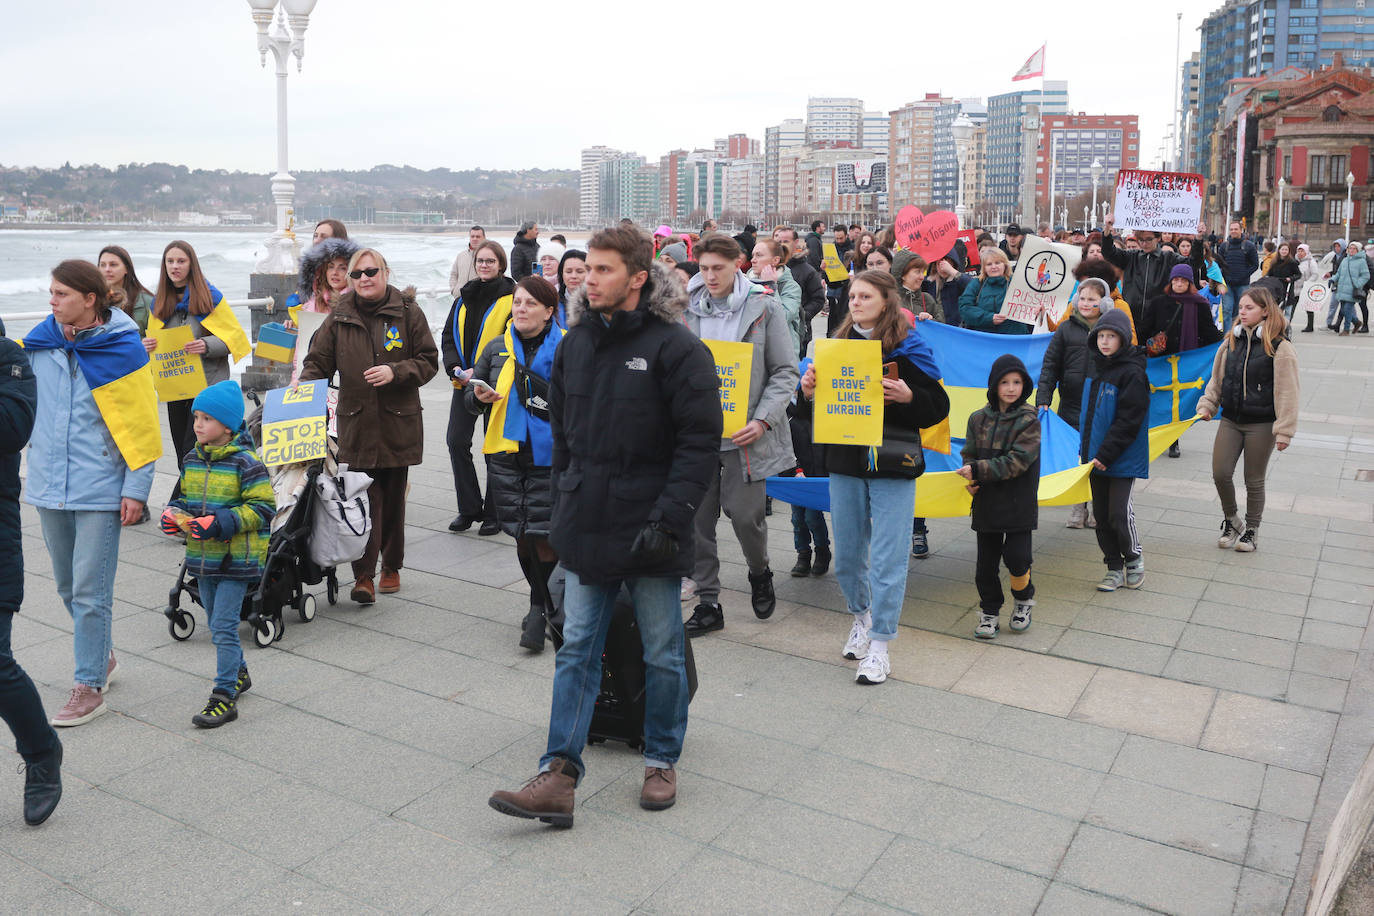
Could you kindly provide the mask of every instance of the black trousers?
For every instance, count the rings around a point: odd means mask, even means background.
[[[474,519],[495,518],[489,492],[485,504],[477,477],[472,452],[472,441],[479,417],[468,411],[464,403],[464,390],[454,388],[446,439],[449,452],[459,513]]]
[[[1097,523],[1096,536],[1107,567],[1114,570],[1124,569],[1125,564],[1140,558],[1141,550],[1131,499],[1134,478],[1117,478],[1094,473],[1089,476],[1093,508]]]
[[[982,613],[996,617],[1005,601],[1000,578],[1000,565],[1004,562],[1011,576],[1029,575],[1032,561],[1032,530],[1013,532],[976,532],[977,550],[975,582],[979,595]],[[1024,601],[1033,598],[1035,591],[1033,583],[1028,580],[1025,589],[1011,588],[1013,599]]]
[[[196,446],[196,440],[194,431],[192,406],[195,399],[186,399],[166,402],[169,430],[176,453],[178,472],[183,468],[186,455]],[[170,499],[178,499],[182,494],[179,474]]]
[[[398,571],[403,567],[405,542],[404,534],[408,467],[361,469],[374,479],[368,491],[372,519],[372,527],[366,549],[362,557],[351,564],[355,578],[375,576],[379,553],[383,567]]]
[[[16,743],[16,749],[26,763],[36,763],[54,751],[58,741],[55,730],[50,726],[38,693],[31,679],[13,657],[11,649],[12,611],[0,610],[0,716],[13,733]]]

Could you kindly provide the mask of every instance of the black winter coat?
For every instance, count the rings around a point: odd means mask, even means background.
[[[722,418],[715,361],[707,347],[681,321],[687,298],[662,262],[654,261],[636,311],[616,311],[608,324],[587,308],[583,289],[571,294],[566,310],[570,328],[556,352],[550,388],[554,492],[550,541],[564,566],[591,582],[608,582],[627,577],[685,577],[693,567],[693,521],[712,474],[718,473]],[[676,538],[679,550],[673,558],[650,567],[631,561],[630,549],[641,529],[655,521]]]
[[[533,266],[537,262],[538,254],[538,245],[537,240],[522,236],[516,236],[510,254],[510,276],[516,282],[532,274]]]
[[[36,382],[28,359],[18,344],[0,336],[0,612],[17,612],[22,604],[24,583],[20,508],[19,501],[21,490],[19,475],[21,451],[28,441],[35,422],[37,395]]]
[[[1249,284],[1251,277],[1260,265],[1258,250],[1253,242],[1246,239],[1235,240],[1228,238],[1215,247],[1214,251],[1226,283],[1230,287],[1245,286]]]
[[[1179,354],[1181,346],[1181,329],[1184,313],[1178,301],[1166,293],[1149,301],[1136,327],[1137,339],[1143,349],[1151,337],[1161,332],[1166,333],[1166,345],[1162,355]],[[1223,333],[1213,322],[1209,303],[1198,294],[1191,294],[1197,297],[1195,304],[1195,316],[1199,346],[1209,345],[1222,339]]]
[[[813,336],[811,325],[814,318],[819,314],[826,304],[826,289],[820,273],[811,266],[805,257],[794,257],[786,264],[792,273],[793,278],[801,288],[801,314],[802,324],[799,357],[804,355],[807,347]]]
[[[1185,259],[1173,250],[1161,248],[1149,253],[1142,250],[1131,251],[1116,247],[1110,232],[1102,238],[1102,255],[1107,261],[1122,270],[1121,295],[1136,314],[1153,297],[1162,293],[1169,282],[1172,269],[1179,264],[1186,264],[1191,268],[1195,277],[1206,272],[1203,245],[1194,245],[1189,257]],[[1137,336],[1143,343],[1144,337]]]
[[[1036,389],[1036,407],[1050,407],[1057,387],[1060,400],[1058,415],[1077,430],[1080,420],[1082,391],[1087,373],[1089,356],[1088,341],[1090,330],[1087,324],[1074,310],[1057,328],[1043,357],[1042,370]]]

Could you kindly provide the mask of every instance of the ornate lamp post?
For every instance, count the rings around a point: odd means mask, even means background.
[[[1227,181],[1227,196],[1225,205],[1223,209],[1224,219],[1223,233],[1228,230],[1233,211],[1234,191],[1235,187],[1234,182]]]
[[[955,147],[958,170],[958,191],[956,213],[960,230],[966,228],[967,207],[965,201],[965,166],[969,150],[969,145],[975,129],[971,120],[961,113],[955,120],[950,128]]]
[[[272,51],[275,60],[277,83],[277,170],[270,183],[277,214],[277,230],[267,243],[267,252],[256,268],[258,273],[293,274],[298,270],[299,246],[292,231],[294,191],[294,179],[287,171],[287,79],[289,58],[295,56],[299,73],[302,65],[304,35],[316,0],[248,0],[252,18],[257,28],[257,45],[262,66],[266,66],[267,52]],[[275,31],[268,32],[276,19]]]
[[[1276,247],[1281,243],[1283,232],[1283,210],[1284,194],[1287,183],[1284,177],[1281,176],[1277,183],[1278,194],[1277,215],[1277,223],[1271,220],[1271,224],[1277,225],[1277,229],[1275,233],[1274,240]]]
[[[1104,168],[1099,158],[1095,158],[1090,166],[1090,173],[1093,187],[1092,210],[1095,217],[1097,210],[1097,193],[1098,187]]]
[[[1347,196],[1345,208],[1345,238],[1348,246],[1350,239],[1350,225],[1353,212],[1353,207],[1352,198],[1354,179],[1353,172],[1348,172],[1345,179],[1347,186]]]

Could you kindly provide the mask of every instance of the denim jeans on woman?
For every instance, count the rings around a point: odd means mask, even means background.
[[[108,659],[112,649],[112,603],[121,529],[119,511],[73,511],[38,508],[38,512],[59,595],[73,620],[74,628],[75,683],[102,689],[105,685]]]
[[[58,740],[55,730],[50,725],[33,682],[13,657],[11,646],[11,635],[14,612],[0,609],[0,716],[14,734],[17,750],[26,763],[35,763],[46,758],[54,749]]]
[[[1358,323],[1356,316],[1356,303],[1352,301],[1340,301],[1340,313],[1336,322],[1336,326],[1337,330],[1345,330],[1354,331]]]
[[[547,750],[541,761],[541,770],[546,770],[554,758],[565,758],[577,768],[579,783],[585,768],[581,758],[601,681],[602,655],[617,600],[624,585],[629,590],[644,651],[645,675],[644,766],[671,769],[681,755],[687,720],[689,696],[685,664],[685,638],[679,592],[681,579],[657,577],[630,578],[606,583],[584,583],[575,572],[568,570],[564,595],[564,644],[557,653]]]
[[[887,641],[895,638],[904,600],[909,558],[908,546],[914,506],[915,480],[888,478],[861,478],[832,473],[829,479],[835,572],[850,612],[858,616],[871,611],[872,619],[869,635],[872,640]]]
[[[234,697],[238,673],[245,663],[238,630],[241,617],[240,611],[250,583],[246,580],[205,576],[198,579],[201,603],[207,612],[212,642],[216,650],[217,668],[213,689]]]

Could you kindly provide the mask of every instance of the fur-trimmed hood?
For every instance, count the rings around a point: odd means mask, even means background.
[[[687,304],[687,294],[674,270],[661,261],[656,260],[651,263],[649,279],[642,290],[639,308],[644,309],[666,323],[680,323]],[[568,329],[577,325],[588,310],[584,285],[569,294],[566,307]]]
[[[301,254],[301,265],[298,284],[298,291],[303,302],[315,294],[314,285],[315,275],[321,266],[336,258],[343,258],[347,261],[361,247],[349,239],[325,238]]]

